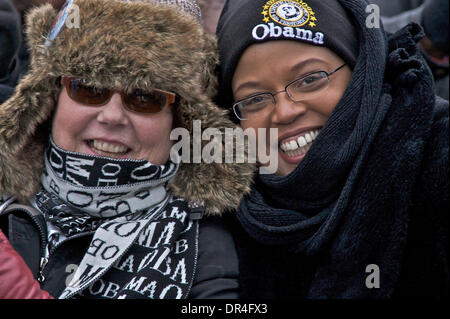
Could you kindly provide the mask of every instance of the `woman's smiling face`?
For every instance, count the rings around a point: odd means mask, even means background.
[[[276,105],[254,116],[250,116],[245,120],[241,120],[242,129],[252,128],[256,130],[258,139],[258,128],[278,128],[278,169],[276,174],[282,176],[290,174],[303,158],[343,95],[351,78],[351,68],[345,66],[329,77],[329,83],[327,88],[311,98],[297,102],[292,101],[284,90],[289,83],[303,76],[313,72],[324,71],[330,74],[344,64],[343,60],[329,49],[292,41],[272,41],[249,46],[241,57],[236,69],[232,82],[232,88],[235,102],[257,94],[269,92],[275,95]],[[266,130],[267,151],[270,149],[269,140],[269,130]]]
[[[159,113],[151,114],[142,114],[130,111],[124,106],[120,95],[116,92],[107,104],[100,106],[88,106],[76,102],[69,97],[64,86],[59,97],[58,105],[53,119],[52,134],[55,144],[62,149],[69,151],[113,158],[144,159],[154,164],[159,165],[165,164],[168,160],[173,142],[169,139],[173,124],[173,107],[169,105],[163,108]]]

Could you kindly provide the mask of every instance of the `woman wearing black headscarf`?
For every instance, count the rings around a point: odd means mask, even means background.
[[[343,298],[448,297],[449,279],[448,248],[448,102],[435,96],[433,78],[416,44],[424,35],[419,25],[412,24],[388,38],[382,29],[372,28],[367,23],[372,17],[366,12],[367,2],[358,0],[309,1],[291,0],[229,0],[225,6],[217,30],[222,64],[220,102],[223,107],[231,108],[244,129],[278,128],[278,170],[274,175],[258,175],[251,194],[242,201],[235,222],[235,233],[240,261],[241,298]]]

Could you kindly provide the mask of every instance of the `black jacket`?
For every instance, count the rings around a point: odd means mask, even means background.
[[[52,253],[48,261],[44,263],[43,254],[47,239],[47,227],[43,216],[37,211],[29,208],[25,209],[19,207],[0,214],[0,227],[7,236],[12,246],[23,258],[35,276],[40,282],[42,288],[56,298],[64,289],[75,269],[83,257],[92,239],[92,233],[67,240]],[[199,223],[199,250],[195,276],[189,297],[195,299],[227,299],[238,298],[238,263],[233,239],[228,229],[220,219],[211,217],[204,217]],[[89,288],[91,294],[98,298],[109,298],[114,297],[114,285],[107,280],[108,273]],[[128,253],[132,255],[134,247],[132,247]]]

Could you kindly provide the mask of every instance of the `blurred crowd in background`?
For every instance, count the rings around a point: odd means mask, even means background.
[[[389,32],[393,33],[409,23],[414,22],[421,24],[424,28],[426,36],[420,43],[426,59],[435,77],[436,83],[436,91],[438,95],[448,100],[449,94],[449,0],[370,0],[370,2],[379,6],[384,28]],[[0,0],[0,103],[4,101],[12,94],[12,89],[18,80],[27,70],[29,57],[23,33],[22,26],[26,12],[31,8],[46,3],[50,3],[57,9],[63,5],[66,0]],[[227,0],[199,0],[203,16],[206,32],[215,33],[217,23],[222,9]]]

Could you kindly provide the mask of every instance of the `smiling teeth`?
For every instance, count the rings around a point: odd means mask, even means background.
[[[280,147],[288,156],[298,156],[307,152],[318,135],[320,131],[321,130],[314,130],[316,131],[311,131],[301,136],[296,140],[292,140],[288,142],[283,143]]]
[[[91,143],[92,147],[99,151],[110,153],[114,153],[121,154],[127,152],[128,148],[122,145],[110,143],[94,140]]]

